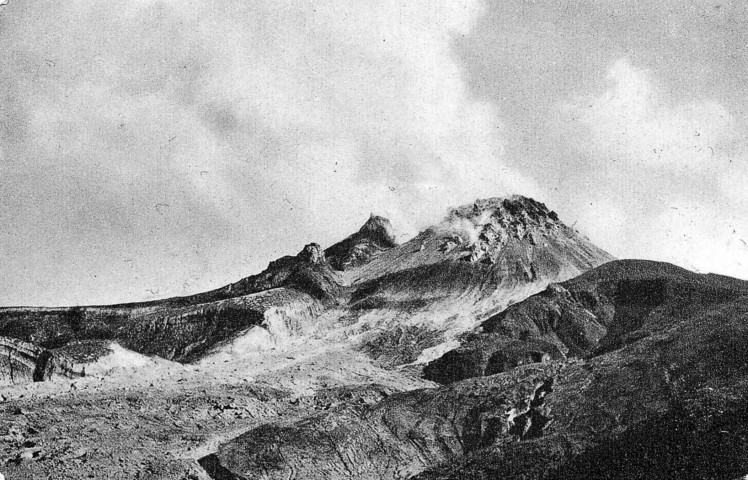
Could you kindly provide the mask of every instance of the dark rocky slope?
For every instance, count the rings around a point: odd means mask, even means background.
[[[569,357],[587,357],[615,349],[644,337],[674,318],[703,311],[746,290],[745,282],[714,275],[699,275],[669,264],[644,261],[625,260],[611,262],[563,283],[550,285],[546,290],[506,309],[482,323],[479,333],[465,335],[461,346],[429,364],[424,370],[425,377],[443,384],[475,376],[490,375],[523,363]]]
[[[314,317],[327,307],[336,304],[341,296],[342,288],[338,275],[324,260],[324,255],[318,244],[309,244],[296,256],[287,256],[273,262],[263,272],[222,288],[206,293],[151,302],[106,306],[59,308],[0,308],[0,335],[21,340],[46,349],[56,349],[77,341],[98,340],[114,340],[126,347],[139,352],[179,361],[190,361],[201,357],[217,344],[239,334],[254,325],[262,325],[267,309],[274,307],[285,308],[294,315]]]
[[[567,344],[555,335],[547,313],[563,299],[562,315],[582,333],[585,325],[595,322],[596,341],[575,343],[587,357],[523,365],[499,374],[459,381],[444,387],[396,394],[372,406],[343,406],[294,423],[271,423],[253,430],[224,445],[210,460],[221,469],[225,478],[454,478],[473,479],[504,478],[735,478],[748,473],[748,453],[745,434],[748,423],[748,305],[748,282],[691,273],[670,265],[651,262],[618,262],[598,268],[566,284],[565,292],[536,297],[513,307],[503,318],[507,328],[545,330],[547,342],[565,348]]]

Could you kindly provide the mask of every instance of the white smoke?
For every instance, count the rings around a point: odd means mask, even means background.
[[[278,255],[292,253],[311,240],[327,245],[356,230],[372,210],[391,218],[396,229],[410,235],[442,218],[449,207],[514,190],[533,195],[528,181],[502,164],[503,128],[491,104],[471,98],[451,46],[455,38],[469,33],[485,7],[479,0],[447,1],[319,1],[194,2],[141,0],[117,6],[74,0],[67,2],[17,2],[4,9],[2,39],[8,56],[0,56],[0,77],[14,101],[0,106],[10,128],[0,130],[0,158],[13,159],[15,167],[0,179],[0,188],[18,203],[0,221],[26,226],[22,236],[4,238],[1,250],[19,252],[7,266],[7,278],[58,278],[67,303],[118,301],[142,297],[145,288],[158,286],[159,296],[195,292],[258,270]],[[36,288],[8,283],[0,287],[19,302]],[[129,267],[105,276],[114,258]],[[13,58],[37,58],[41,64],[27,68]],[[85,248],[87,238],[97,238],[98,253]],[[64,215],[39,215],[39,211],[65,211]],[[41,270],[25,272],[30,260]],[[61,302],[59,292],[43,302]],[[235,261],[250,256],[252,263]],[[90,280],[96,267],[98,281]]]
[[[441,235],[448,236],[458,236],[463,246],[470,247],[477,243],[485,225],[490,221],[492,211],[488,210],[484,210],[478,216],[465,217],[456,215],[453,213],[437,225],[437,229]]]
[[[581,224],[587,225],[592,241],[621,257],[646,258],[670,262],[698,271],[719,273],[748,279],[748,231],[745,220],[748,197],[744,186],[748,176],[748,160],[745,130],[725,106],[713,100],[673,102],[659,86],[660,82],[652,72],[635,66],[626,57],[613,62],[607,75],[610,85],[600,95],[582,97],[564,107],[576,120],[580,136],[574,148],[588,151],[593,158],[610,160],[600,161],[599,170],[607,169],[607,177],[626,180],[606,187],[594,184],[586,203],[594,192],[599,199],[579,208]]]
[[[389,2],[258,2],[248,11],[230,11],[221,16],[221,29],[230,32],[225,42],[239,48],[222,49],[201,95],[223,107],[233,129],[227,133],[228,148],[255,161],[251,166],[238,165],[241,178],[262,176],[276,183],[267,200],[280,196],[305,209],[314,222],[341,235],[373,209],[392,219],[397,228],[410,227],[410,234],[442,217],[447,208],[482,197],[532,189],[520,175],[502,166],[502,125],[490,104],[471,99],[450,46],[456,35],[467,35],[484,8],[477,0]],[[232,189],[223,183],[209,195],[224,214],[241,220],[242,212],[257,206],[244,193],[248,187],[237,179]],[[264,27],[254,31],[249,14],[265,17]],[[233,177],[237,174],[236,160],[230,159],[225,171]],[[207,19],[215,20],[216,12],[203,12]],[[205,117],[206,122],[215,122],[214,115]],[[257,138],[258,125],[263,135]]]

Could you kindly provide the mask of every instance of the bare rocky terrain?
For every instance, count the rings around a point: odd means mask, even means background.
[[[699,275],[664,263],[615,260],[562,222],[544,205],[526,197],[481,200],[452,210],[445,219],[404,244],[397,244],[388,220],[373,215],[357,232],[327,249],[310,242],[299,254],[272,261],[265,271],[203,294],[144,303],[68,308],[0,308],[0,433],[3,437],[0,470],[7,478],[237,479],[274,478],[737,478],[748,473],[745,412],[748,282],[712,275]]]
[[[482,332],[466,336],[465,345],[429,364],[431,376],[450,385],[395,394],[374,405],[341,407],[290,424],[272,422],[252,430],[224,445],[215,456],[230,478],[528,478],[738,478],[748,471],[746,396],[748,365],[744,354],[748,339],[748,282],[695,274],[664,263],[616,260],[519,303],[483,323]],[[562,356],[555,358],[531,358],[538,345],[553,346]],[[521,357],[506,365],[506,359],[519,351]],[[504,366],[491,371],[492,363]]]

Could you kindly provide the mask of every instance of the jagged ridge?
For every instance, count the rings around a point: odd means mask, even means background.
[[[609,255],[595,247],[562,224],[543,204],[521,196],[483,200],[452,210],[444,221],[403,245],[397,245],[389,220],[374,215],[354,234],[323,251],[317,243],[308,244],[298,255],[283,257],[270,263],[265,271],[206,293],[151,302],[100,307],[78,307],[70,309],[0,309],[0,334],[36,343],[45,348],[57,348],[76,340],[115,340],[125,347],[177,361],[195,361],[214,352],[216,347],[256,327],[269,328],[268,312],[279,312],[291,328],[286,329],[290,335],[307,330],[299,324],[308,323],[329,310],[327,322],[331,330],[346,328],[367,353],[388,367],[416,361],[424,350],[437,346],[457,334],[472,328],[477,317],[540,290],[547,282],[563,280],[611,259]]]
[[[43,308],[0,308],[0,334],[36,344],[43,348],[54,349],[79,340],[111,340],[140,353],[157,355],[170,360],[193,361],[210,351],[215,345],[228,340],[255,325],[262,325],[265,320],[265,312],[275,307],[286,308],[293,312],[304,312],[313,318],[328,306],[336,304],[341,296],[342,287],[337,274],[327,263],[318,244],[308,244],[297,256],[287,256],[270,263],[265,271],[219,289],[201,294],[152,302],[98,307],[80,307],[53,309]]]

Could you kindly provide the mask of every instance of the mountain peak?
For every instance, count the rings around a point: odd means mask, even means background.
[[[324,252],[331,265],[338,270],[345,270],[366,263],[379,253],[397,246],[393,228],[390,222],[387,218],[375,215],[372,213],[369,218],[359,230],[342,241],[330,247]]]
[[[496,197],[483,199],[452,209],[438,228],[446,238],[443,250],[452,250],[454,246],[460,245],[465,250],[463,260],[480,261],[491,264],[497,259],[497,254],[509,244],[517,242],[527,245],[537,245],[543,243],[549,239],[557,237],[560,231],[571,232],[559,219],[556,213],[548,209],[544,204],[533,199],[519,195],[515,195],[508,197]]]
[[[382,246],[389,248],[396,246],[397,242],[394,234],[394,230],[390,221],[386,218],[372,213],[369,218],[359,230],[357,234],[363,235],[372,240],[376,241]]]
[[[301,260],[309,263],[316,264],[323,263],[325,259],[324,251],[323,251],[318,243],[310,243],[305,246],[297,256],[297,258]]]
[[[555,213],[540,202],[524,196],[515,196],[480,199],[450,210],[441,222],[423,231],[404,244],[380,253],[373,257],[351,277],[353,282],[377,281],[385,276],[398,280],[398,286],[390,288],[394,295],[403,296],[408,289],[418,290],[422,296],[435,295],[434,291],[458,291],[465,288],[489,299],[497,290],[566,279],[613,259],[611,255],[595,246],[573,229],[563,224]]]
[[[484,199],[479,199],[472,203],[452,209],[448,215],[447,219],[461,218],[475,220],[479,223],[484,223],[490,215],[498,218],[531,220],[543,223],[556,223],[561,224],[557,215],[554,211],[548,209],[546,205],[531,198],[520,195],[512,195],[508,197],[495,197]]]

